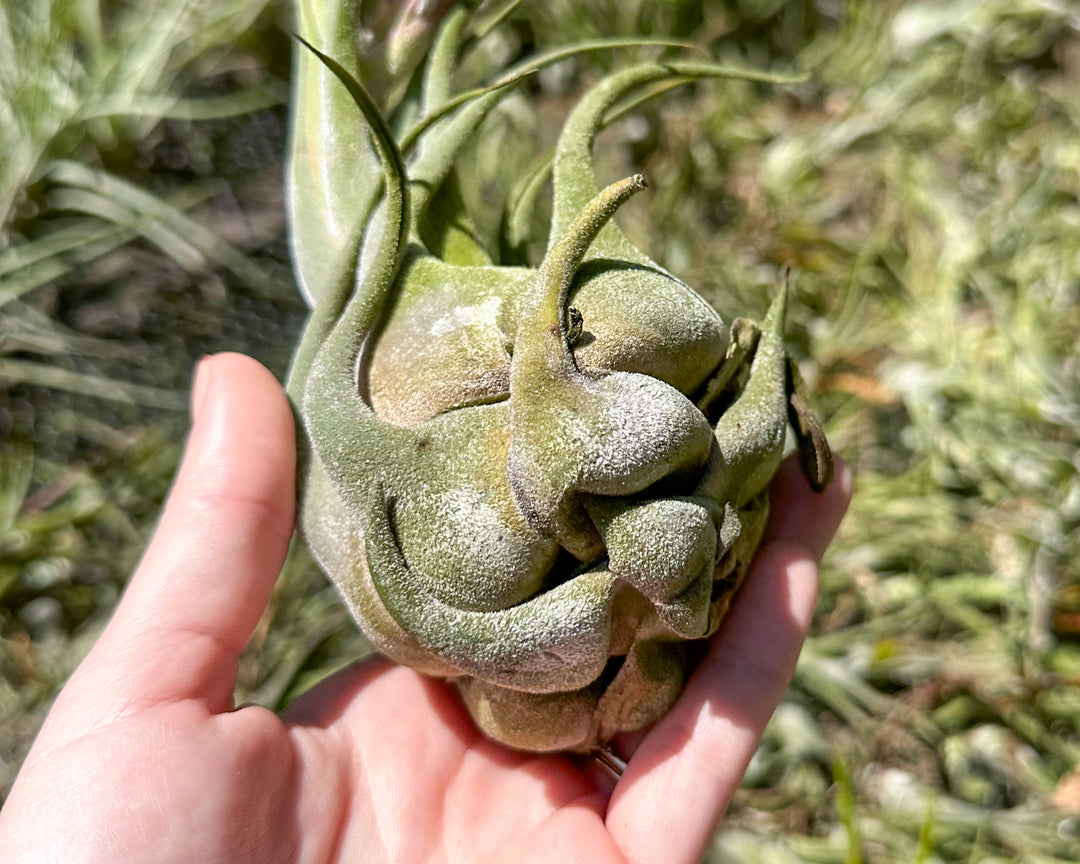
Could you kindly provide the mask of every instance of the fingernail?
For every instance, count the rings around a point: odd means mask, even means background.
[[[207,354],[201,358],[196,366],[193,378],[191,401],[191,410],[193,423],[197,423],[200,411],[204,402],[210,385],[212,356]]]

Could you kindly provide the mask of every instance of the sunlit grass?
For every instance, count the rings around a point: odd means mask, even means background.
[[[107,0],[43,0],[31,3],[10,3],[0,6],[0,151],[6,156],[0,166],[0,224],[9,223],[21,202],[33,206],[25,197],[26,187],[41,179],[54,157],[69,155],[87,143],[99,151],[118,146],[122,140],[144,136],[165,117],[220,116],[274,104],[277,96],[258,87],[212,99],[185,98],[183,88],[215,72],[215,65],[260,12],[267,0],[182,0],[170,4],[111,2]]]
[[[0,341],[0,379],[99,395],[103,398],[167,408],[183,407],[183,396],[149,384],[130,386],[107,380],[82,359],[73,335],[48,318],[30,323],[27,310],[15,301],[138,238],[148,241],[190,272],[199,273],[221,264],[249,285],[264,290],[288,291],[279,274],[270,273],[184,214],[187,209],[207,201],[215,191],[213,183],[194,182],[163,195],[112,173],[108,166],[133,175],[132,158],[166,120],[185,122],[234,116],[278,104],[285,89],[264,74],[239,85],[224,85],[235,43],[265,7],[265,0],[185,0],[175,4],[123,3],[106,0],[47,0],[0,5],[0,178],[0,314],[12,334],[31,328],[50,331],[47,341]]]

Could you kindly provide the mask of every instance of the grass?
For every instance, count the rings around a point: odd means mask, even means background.
[[[597,142],[604,177],[645,169],[652,191],[627,207],[625,224],[643,246],[709,297],[724,314],[761,314],[784,266],[796,272],[791,331],[833,445],[856,468],[856,500],[826,563],[813,636],[711,853],[713,862],[1067,861],[1080,841],[1080,192],[1080,19],[1068,4],[1045,0],[969,2],[638,2],[522,4],[477,44],[463,86],[484,83],[500,57],[586,38],[643,34],[687,40],[726,60],[810,75],[806,83],[780,88],[737,82],[693,85],[634,108]],[[277,10],[239,1],[212,21],[180,15],[159,56],[172,58],[137,78],[93,57],[115,48],[121,20],[146,21],[151,8],[52,3],[17,49],[53,59],[19,67],[32,89],[12,100],[9,48],[0,47],[0,110],[21,111],[24,141],[3,148],[25,154],[0,184],[8,218],[0,256],[0,484],[0,792],[11,777],[50,699],[99,630],[149,529],[177,458],[185,421],[181,405],[192,359],[208,350],[247,349],[282,373],[303,312],[288,288],[280,202],[283,107],[265,104],[286,76]],[[297,548],[240,671],[243,694],[277,706],[364,648],[332,590]],[[601,54],[549,69],[492,115],[465,169],[464,193],[493,200],[545,146],[572,98],[615,57]],[[124,102],[145,107],[136,118],[106,112]],[[228,243],[200,243],[192,221]]]

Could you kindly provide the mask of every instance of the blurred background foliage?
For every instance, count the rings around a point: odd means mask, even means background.
[[[1080,8],[1065,0],[554,0],[480,5],[495,25],[469,47],[458,86],[490,82],[505,64],[540,50],[597,36],[669,35],[731,62],[810,76],[790,88],[739,82],[693,84],[632,108],[597,140],[602,178],[644,169],[653,187],[621,214],[634,239],[709,298],[725,316],[762,313],[784,267],[796,273],[790,334],[834,446],[856,470],[856,500],[826,561],[817,620],[788,697],[774,719],[709,857],[713,862],[1070,861],[1080,846]],[[288,7],[263,0],[187,0],[165,7],[145,0],[12,0],[0,4],[0,733],[0,800],[53,696],[100,630],[151,527],[182,446],[190,370],[202,353],[246,350],[283,375],[305,311],[290,278],[281,194],[290,56]],[[328,584],[297,547],[240,668],[241,696],[277,706],[367,649]],[[535,76],[494,111],[462,165],[463,195],[489,218],[476,227],[495,249],[507,198],[584,86],[628,56],[607,52],[568,61]],[[405,69],[422,55],[423,26],[406,31],[386,3],[364,1],[365,39]]]

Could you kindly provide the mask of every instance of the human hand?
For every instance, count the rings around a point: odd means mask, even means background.
[[[293,526],[295,451],[292,413],[277,381],[257,363],[239,355],[218,355],[202,363],[193,392],[194,424],[183,463],[151,544],[101,638],[60,693],[0,814],[0,846],[8,861],[309,862],[362,861],[699,861],[748,763],[762,729],[786,689],[817,598],[817,563],[847,507],[852,478],[841,464],[831,489],[816,496],[789,460],[772,486],[773,512],[766,538],[738,599],[674,708],[651,731],[615,742],[629,763],[617,783],[585,757],[520,753],[490,742],[476,731],[450,685],[374,657],[338,673],[302,697],[281,717],[259,706],[233,707],[237,659],[264,608],[285,554]]]

